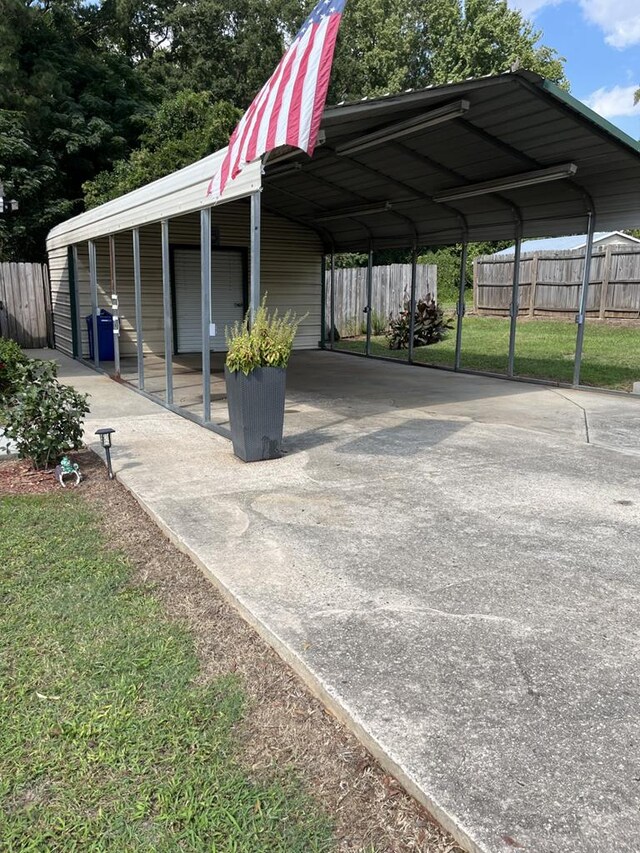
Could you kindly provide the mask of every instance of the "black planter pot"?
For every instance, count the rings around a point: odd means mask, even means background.
[[[235,455],[246,462],[260,461],[279,458],[282,454],[281,448],[283,432],[286,383],[286,368],[267,367],[257,368],[247,375],[240,371],[230,372],[225,365],[225,375],[232,442]]]

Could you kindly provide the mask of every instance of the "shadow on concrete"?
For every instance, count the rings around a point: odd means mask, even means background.
[[[387,459],[391,457],[402,458],[412,457],[438,445],[466,427],[466,422],[423,418],[407,420],[373,432],[343,444],[336,448],[336,453],[341,454],[375,456]]]

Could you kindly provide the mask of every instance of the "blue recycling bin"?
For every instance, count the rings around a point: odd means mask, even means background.
[[[114,361],[113,320],[113,316],[107,311],[102,308],[97,318],[98,353],[100,362]],[[89,344],[90,360],[94,360],[94,350],[93,327],[92,314],[86,317]]]

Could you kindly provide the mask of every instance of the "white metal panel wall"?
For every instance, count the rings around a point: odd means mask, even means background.
[[[61,247],[49,253],[49,269],[54,329],[56,348],[68,355],[73,355],[73,342],[69,277],[68,251],[66,247]]]
[[[317,348],[320,338],[321,314],[321,281],[322,245],[314,232],[271,215],[265,215],[263,221],[261,268],[261,279],[262,293],[267,292],[267,303],[283,313],[290,309],[299,316],[307,315],[300,325],[294,344],[295,349]]]
[[[85,359],[89,357],[88,339],[87,328],[85,318],[91,311],[90,289],[88,259],[88,247],[86,243],[77,247],[77,253],[76,284],[80,318],[80,335],[82,354]]]
[[[173,261],[178,352],[185,353],[202,351],[201,313],[201,270],[199,249],[178,249],[174,251]],[[242,252],[220,249],[212,251],[212,287],[211,306],[217,334],[211,338],[211,350],[221,351],[226,349],[226,329],[244,317],[244,268]]]
[[[300,316],[308,315],[299,328],[294,345],[295,349],[316,348],[320,339],[321,307],[321,269],[323,249],[319,239],[314,232],[264,211],[262,219],[261,284],[262,292],[267,294],[267,303],[283,313],[290,309]],[[221,246],[226,247],[242,247],[250,251],[250,211],[248,203],[236,202],[212,209],[212,223],[219,232]],[[200,245],[200,216],[195,213],[170,220],[170,240],[173,245]],[[143,275],[143,304],[147,298],[144,293],[145,283]],[[158,260],[160,251],[158,227]],[[161,282],[160,278],[160,311],[161,307]],[[215,282],[213,293],[215,299]]]
[[[290,308],[300,315],[309,314],[300,327],[295,343],[296,348],[315,348],[320,338],[321,265],[322,247],[315,233],[265,212],[262,223],[262,291],[268,293],[268,304],[284,312]],[[152,223],[139,228],[141,263],[143,338],[145,352],[164,353],[161,244],[160,223]],[[120,302],[121,331],[121,353],[123,357],[135,355],[136,337],[131,231],[116,235],[117,288]],[[240,201],[213,209],[213,223],[219,230],[221,245],[225,247],[242,247],[248,251],[250,243],[250,220],[249,205]],[[84,356],[89,357],[85,316],[91,312],[87,242],[78,244],[78,287],[80,299],[81,331]],[[170,220],[170,241],[173,246],[186,245],[200,246],[200,217],[198,212]],[[96,240],[98,266],[99,306],[110,310],[110,293],[108,239]],[[70,308],[60,302],[60,323],[66,322],[70,328]],[[49,257],[61,257],[58,253],[67,249],[52,249]]]

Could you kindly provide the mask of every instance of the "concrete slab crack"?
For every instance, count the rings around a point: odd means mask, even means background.
[[[421,613],[443,618],[464,621],[470,621],[474,620],[510,624],[520,629],[529,630],[529,626],[523,624],[512,618],[480,613],[459,613],[426,607],[382,605],[374,608],[342,608],[322,610],[317,613],[318,616],[329,616],[356,615],[360,614],[369,615],[373,613]]]
[[[556,389],[551,389],[553,393],[561,397],[581,410],[583,414],[585,430],[585,439],[587,444],[590,444],[590,435],[588,417],[587,411],[584,407],[574,400],[564,394],[560,391]]]

